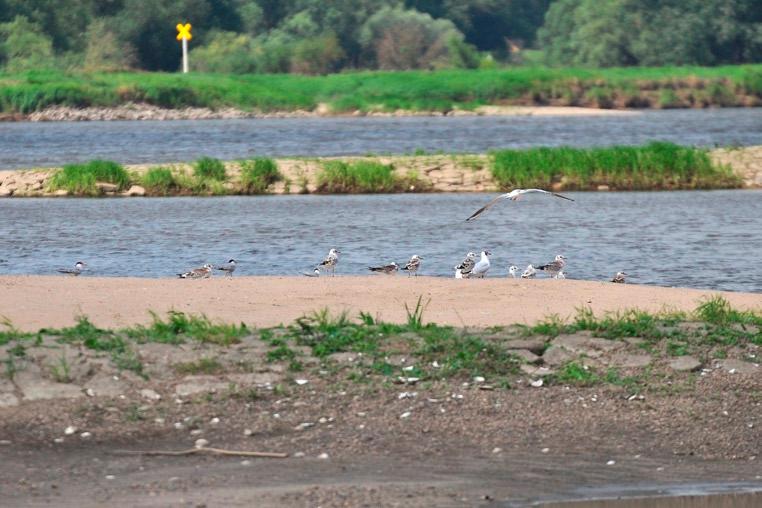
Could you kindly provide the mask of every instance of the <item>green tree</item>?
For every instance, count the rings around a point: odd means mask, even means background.
[[[293,54],[290,64],[290,71],[295,73],[304,74],[326,74],[332,72],[336,72],[345,56],[344,52],[337,37],[334,33],[328,33],[320,36],[298,42],[294,47]]]
[[[31,22],[25,16],[16,16],[11,22],[0,24],[0,53],[8,71],[14,72],[55,66],[54,65],[52,42],[51,38],[46,36],[39,25]]]
[[[248,35],[231,32],[216,32],[210,35],[208,44],[196,48],[191,51],[190,59],[193,69],[205,72],[230,73],[249,73],[256,72],[257,66],[254,53],[253,40]]]
[[[110,19],[96,19],[89,25],[86,36],[87,44],[84,57],[84,69],[90,71],[115,71],[128,69],[134,65],[135,59],[134,49],[130,44],[121,42],[110,28]]]

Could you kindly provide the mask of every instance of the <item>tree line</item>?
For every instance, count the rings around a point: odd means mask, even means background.
[[[190,22],[193,26],[191,65],[194,70],[231,73],[280,73],[323,74],[349,69],[422,69],[490,67],[508,62],[561,66],[708,65],[762,61],[762,10],[756,0],[162,0],[0,0],[0,66],[9,72],[48,68],[108,71],[130,69],[169,71],[178,70],[180,46],[175,39],[177,22]]]

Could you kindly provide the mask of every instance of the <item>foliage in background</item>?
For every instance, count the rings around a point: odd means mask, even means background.
[[[500,150],[492,153],[492,173],[499,186],[504,189],[534,187],[564,190],[595,190],[600,184],[618,190],[729,188],[740,187],[743,182],[728,167],[713,165],[706,150],[661,142],[654,142],[641,147],[623,146],[584,149],[567,147],[549,148],[534,148],[522,150]]]

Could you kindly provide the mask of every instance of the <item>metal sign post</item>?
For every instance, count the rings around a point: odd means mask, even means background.
[[[191,30],[191,26],[190,22],[185,24],[177,24],[176,28],[178,32],[177,39],[182,41],[183,61],[183,73],[188,73],[188,40],[192,39]]]

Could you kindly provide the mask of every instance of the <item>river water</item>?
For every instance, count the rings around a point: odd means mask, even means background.
[[[413,253],[425,257],[422,274],[448,277],[467,251],[487,249],[493,252],[492,276],[506,276],[507,265],[550,262],[558,252],[569,257],[568,279],[608,280],[618,270],[629,272],[633,283],[762,292],[762,272],[756,267],[762,247],[762,191],[695,191],[691,192],[570,193],[576,202],[534,196],[515,203],[502,203],[471,224],[462,221],[493,195],[479,194],[425,194],[419,195],[289,196],[123,199],[0,199],[0,273],[49,274],[80,259],[88,263],[91,275],[163,277],[206,263],[222,263],[232,257],[240,261],[238,274],[292,275],[311,270],[334,245],[343,252],[337,274],[366,274],[368,264],[406,261]]]
[[[652,140],[665,140],[687,145],[714,146],[762,144],[762,108],[728,108],[700,110],[648,110],[638,114],[623,116],[538,116],[354,118],[245,119],[239,120],[0,123],[0,169],[9,169],[53,166],[99,158],[115,160],[124,164],[188,161],[206,155],[224,159],[244,158],[255,155],[272,156],[316,156],[411,153],[417,150],[476,153],[498,148],[569,145],[576,146],[639,144]]]

